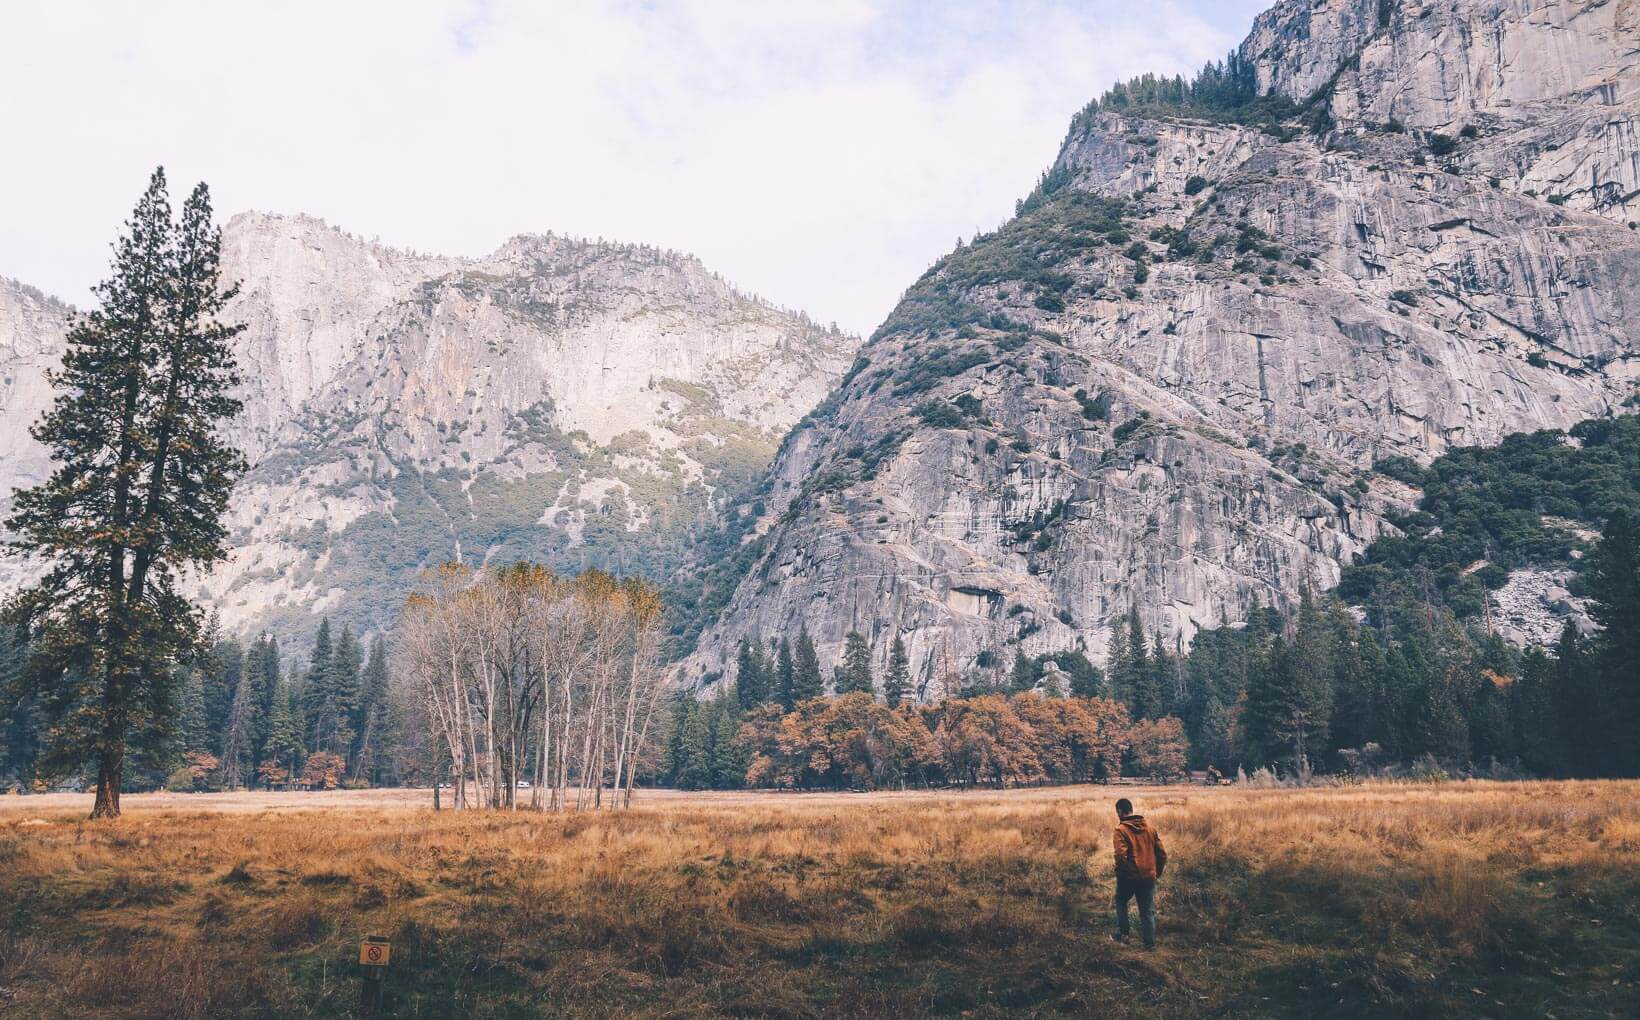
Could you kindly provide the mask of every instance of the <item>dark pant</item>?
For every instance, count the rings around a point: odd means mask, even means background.
[[[1125,938],[1129,935],[1129,900],[1136,900],[1138,905],[1141,935],[1145,946],[1149,948],[1155,946],[1155,925],[1153,902],[1156,883],[1153,881],[1117,878],[1115,901],[1119,936]]]

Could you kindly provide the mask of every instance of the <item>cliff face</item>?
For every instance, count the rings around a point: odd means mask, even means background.
[[[11,487],[35,484],[49,476],[50,460],[44,449],[29,434],[30,427],[51,404],[52,392],[46,373],[59,365],[64,337],[72,310],[62,303],[20,283],[0,277],[0,472],[7,484],[0,505],[8,505]]]
[[[1263,91],[1288,97],[1290,121],[1254,127],[1203,111],[1108,104],[1078,117],[1050,173],[1013,222],[944,258],[912,287],[823,409],[789,439],[775,465],[760,558],[683,672],[694,677],[728,669],[739,637],[811,630],[826,662],[851,629],[868,633],[883,658],[895,634],[904,638],[925,695],[948,674],[1005,667],[1017,646],[1030,654],[1079,647],[1101,660],[1115,619],[1135,607],[1150,631],[1179,646],[1201,628],[1239,621],[1252,606],[1293,602],[1304,585],[1325,588],[1415,494],[1367,470],[1382,456],[1432,457],[1445,449],[1612,412],[1634,395],[1640,334],[1640,241],[1628,224],[1636,194],[1636,10],[1633,2],[1301,2],[1263,14],[1239,54]]]
[[[230,316],[249,325],[238,341],[245,410],[229,431],[254,465],[234,494],[230,560],[201,581],[197,594],[232,628],[268,627],[306,637],[322,611],[363,630],[388,625],[421,567],[458,555],[470,562],[528,556],[571,569],[594,565],[664,576],[730,500],[759,478],[781,437],[840,378],[858,342],[735,291],[692,258],[652,249],[537,236],[515,238],[485,260],[415,255],[364,242],[311,218],[244,214],[224,227],[224,279],[242,281]],[[59,361],[68,310],[28,290],[0,282],[1,425],[0,488],[6,492],[42,477],[48,462],[25,428],[50,402],[44,371]]]

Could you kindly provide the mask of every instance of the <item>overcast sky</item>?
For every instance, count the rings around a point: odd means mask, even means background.
[[[957,239],[1001,222],[1054,156],[1072,114],[1113,80],[1146,71],[1189,72],[1239,42],[1264,0],[1122,0],[892,3],[885,0],[711,0],[536,3],[476,0],[363,2],[0,2],[0,196],[0,272],[82,305],[107,266],[107,245],[156,164],[165,164],[176,193],[205,178],[222,218],[243,209],[312,213],[355,233],[423,251],[482,256],[516,233],[548,231],[655,244],[691,252],[741,287],[862,334],[874,328],[904,288]]]

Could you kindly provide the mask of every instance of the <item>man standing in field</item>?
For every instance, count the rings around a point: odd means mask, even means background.
[[[1116,810],[1119,820],[1113,835],[1116,879],[1115,899],[1118,929],[1113,938],[1119,942],[1126,942],[1129,934],[1129,900],[1136,899],[1138,904],[1141,936],[1147,950],[1155,947],[1155,924],[1153,907],[1155,887],[1165,868],[1167,856],[1157,832],[1142,816],[1134,813],[1130,800],[1123,798],[1116,801]]]

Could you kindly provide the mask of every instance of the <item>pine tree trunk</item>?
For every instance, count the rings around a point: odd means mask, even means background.
[[[120,802],[121,783],[123,767],[123,752],[120,748],[103,751],[99,760],[96,796],[91,819],[117,818],[121,815]]]

